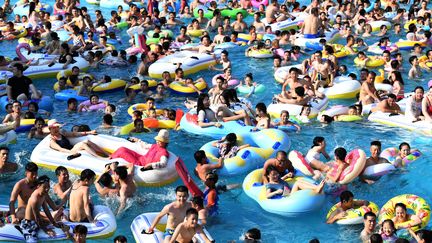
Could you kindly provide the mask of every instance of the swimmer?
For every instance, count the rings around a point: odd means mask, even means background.
[[[191,242],[195,235],[197,234],[207,243],[211,242],[207,237],[203,231],[202,226],[198,224],[198,214],[197,210],[193,208],[189,208],[185,213],[184,221],[178,224],[173,233],[171,237],[167,237],[165,238],[164,242],[177,243],[187,243]],[[169,241],[165,240],[169,238]]]
[[[322,193],[322,190],[325,184],[325,180],[322,180],[319,185],[315,185],[306,181],[298,180],[295,182],[291,189],[289,187],[286,182],[281,179],[278,170],[272,166],[271,166],[266,169],[268,181],[265,185],[266,189],[266,199],[273,199],[277,196],[285,197],[300,190],[304,190],[308,189],[313,191],[313,193],[318,194]]]
[[[301,127],[297,124],[288,120],[290,119],[290,115],[288,111],[284,110],[282,110],[280,114],[280,120],[278,122],[274,123],[273,122],[273,126],[294,126],[299,132],[301,129]]]
[[[377,217],[375,213],[371,212],[366,212],[363,217],[363,221],[364,227],[362,231],[361,230],[360,239],[361,239],[363,243],[368,243],[371,236],[375,232],[376,222]]]
[[[365,169],[370,166],[378,164],[386,163],[390,163],[388,160],[380,156],[381,152],[381,147],[382,149],[381,142],[379,141],[372,141],[370,145],[370,148],[371,156],[366,160]],[[363,180],[369,184],[375,183],[374,182],[374,181],[369,179],[362,178]]]
[[[411,67],[408,74],[409,79],[417,79],[421,77],[422,76],[422,72],[420,67],[419,64],[418,57],[414,56],[412,56],[409,58],[409,62],[411,65]]]
[[[340,195],[340,202],[337,206],[336,210],[329,216],[326,222],[326,223],[331,224],[337,221],[338,220],[343,218],[347,216],[347,210],[363,206],[368,206],[370,202],[363,200],[355,200],[354,202],[354,196],[352,192],[350,191],[343,191]]]
[[[42,139],[46,137],[49,133],[45,128],[46,128],[45,120],[43,118],[39,117],[37,119],[36,117],[34,127],[31,128],[29,133],[28,136],[29,139],[33,138]]]
[[[268,167],[272,167],[277,170],[280,176],[281,176],[281,180],[285,180],[289,178],[293,178],[295,173],[295,170],[285,151],[278,151],[276,155],[276,158],[271,158],[269,159],[264,163],[262,176],[262,180],[264,184],[268,183],[268,178],[267,169]]]
[[[211,172],[215,170],[220,169],[223,167],[224,163],[223,164],[224,160],[223,156],[218,158],[218,163],[216,164],[210,164],[206,155],[204,151],[203,150],[199,150],[194,153],[194,157],[197,163],[197,164],[194,170],[195,174],[204,182],[206,181],[206,175]]]
[[[80,179],[77,183],[72,186],[72,190],[70,194],[70,209],[69,220],[73,222],[85,222],[94,223],[93,210],[93,205],[91,201],[90,190],[90,186],[94,183],[96,175],[93,171],[89,169],[84,169],[80,175]]]
[[[13,224],[18,224],[25,216],[25,210],[29,199],[32,193],[34,192],[36,184],[36,180],[38,175],[38,167],[34,162],[29,162],[25,167],[25,178],[17,182],[14,186],[10,196],[9,207],[9,215]],[[18,199],[18,206],[19,207],[15,208],[15,203]]]
[[[67,194],[68,189],[72,187],[72,183],[70,179],[69,178],[69,173],[67,169],[63,166],[58,166],[55,171],[56,176],[58,181],[58,183],[54,184],[53,190],[55,194],[58,198],[62,200],[66,197],[70,195]]]
[[[208,214],[207,210],[204,206],[204,199],[200,196],[196,196],[191,199],[192,207],[198,211],[198,219],[200,220],[200,224],[203,226],[206,225],[207,221]]]
[[[403,203],[396,203],[394,208],[395,212],[395,217],[391,218],[394,223],[396,227],[396,229],[406,229],[417,226],[417,225],[421,225],[422,222],[419,216],[415,215],[408,214],[406,205]],[[411,223],[402,226],[401,223],[408,222],[406,221],[411,221]]]
[[[2,146],[0,148],[0,175],[8,174],[17,172],[17,171],[19,167],[17,163],[15,163],[9,162],[9,155],[10,151],[8,147]]]
[[[178,225],[183,222],[186,215],[187,210],[192,207],[191,202],[187,201],[189,194],[187,187],[183,186],[178,186],[175,190],[176,200],[173,202],[165,206],[161,211],[155,218],[150,227],[146,230],[141,233],[147,233],[149,234],[154,233],[154,230],[161,219],[166,215],[168,217],[166,225],[166,229],[164,235],[164,243],[172,242],[171,239]],[[198,213],[196,213],[196,218],[198,218]]]
[[[238,145],[237,142],[237,137],[235,133],[230,133],[221,139],[217,141],[212,143],[212,146],[218,148],[219,152],[219,157],[221,157],[225,159],[235,157],[240,150],[251,146],[248,144]]]

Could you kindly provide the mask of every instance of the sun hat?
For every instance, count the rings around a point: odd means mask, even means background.
[[[52,119],[48,121],[48,126],[49,128],[54,127],[62,127],[63,125],[59,123],[58,123],[56,119]]]
[[[161,129],[158,134],[158,135],[153,138],[157,141],[158,141],[166,143],[169,143],[169,131],[165,129]]]

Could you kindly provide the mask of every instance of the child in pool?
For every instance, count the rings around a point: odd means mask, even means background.
[[[308,189],[312,190],[316,194],[322,193],[322,190],[325,184],[325,180],[322,180],[319,185],[315,185],[311,183],[305,181],[299,180],[295,182],[291,190],[285,181],[280,180],[280,175],[276,168],[272,166],[267,167],[268,183],[265,185],[266,189],[266,196],[268,199],[272,199],[276,196],[289,196],[290,194],[300,190],[304,190]]]
[[[78,95],[83,96],[89,96],[91,94],[93,87],[93,85],[92,80],[90,76],[87,75],[83,77],[82,85],[80,87],[77,93]]]
[[[250,146],[249,144],[245,144],[240,146],[237,145],[237,138],[236,134],[232,133],[229,133],[223,138],[216,142],[212,143],[212,146],[217,147],[219,150],[219,156],[225,159],[233,157],[237,155],[238,151],[239,151],[244,148],[246,148]]]
[[[204,199],[200,196],[196,196],[191,199],[192,207],[198,211],[198,218],[201,222],[199,223],[204,226],[207,222],[207,218],[208,214],[207,210],[204,206]]]
[[[143,114],[142,111],[136,110],[134,112],[133,110],[132,117],[132,121],[134,121],[138,119],[142,119]]]
[[[383,240],[383,242],[388,243],[395,242],[398,237],[395,234],[396,231],[394,223],[391,219],[385,219],[381,225],[381,236]]]
[[[347,215],[346,211],[350,209],[352,209],[356,207],[367,206],[369,205],[369,202],[364,200],[355,200],[354,202],[354,196],[352,192],[350,191],[343,191],[340,195],[340,202],[337,206],[336,210],[329,216],[326,222],[326,223],[331,224],[342,218],[346,217]]]
[[[48,135],[49,133],[48,131],[44,131],[45,124],[45,120],[43,118],[39,117],[35,119],[34,127],[31,128],[29,133],[28,136],[29,139],[33,138],[42,139]]]
[[[202,226],[198,224],[198,214],[197,210],[193,208],[189,208],[186,212],[186,216],[183,222],[179,223],[175,229],[169,242],[171,243],[180,242],[193,242],[192,240],[195,235],[199,235],[204,241],[205,243],[209,243],[211,242],[207,237],[203,231],[203,230]]]
[[[104,114],[110,114],[110,115],[114,116],[116,115],[115,111],[116,113],[116,106],[113,104],[109,104],[105,107]]]
[[[149,131],[144,125],[144,123],[142,119],[135,119],[134,122],[134,127],[131,131],[131,133],[138,133],[149,132]]]
[[[255,108],[256,110],[256,128],[261,129],[265,129],[270,128],[271,124],[271,120],[270,116],[267,112],[267,108],[265,104],[261,102],[257,104]]]
[[[244,86],[250,88],[250,92],[244,97],[248,98],[253,94],[255,93],[255,89],[258,84],[255,82],[253,82],[253,77],[252,73],[249,73],[245,75],[244,82]],[[237,87],[243,86],[243,82],[241,80],[240,83]]]
[[[211,173],[207,173],[205,183],[206,187],[204,191],[203,190],[204,196],[204,204],[209,216],[214,216],[218,214],[218,203],[219,199],[217,190],[216,185],[218,181],[218,176],[216,173],[210,172]]]
[[[409,155],[411,154],[411,148],[409,144],[405,142],[402,142],[399,146],[399,150],[398,154],[395,159],[394,164],[396,168],[401,167],[405,164],[403,164],[403,159]]]
[[[152,108],[148,109],[148,116],[146,117],[150,118],[154,118],[157,119],[157,115],[156,110],[155,108]]]
[[[309,123],[310,121],[309,117],[311,110],[311,106],[309,105],[303,105],[300,114],[296,116],[297,119],[303,123]]]
[[[369,57],[367,57],[367,55],[362,51],[360,51],[357,55],[358,61],[359,59],[359,63],[358,65],[362,66],[366,66],[367,61],[369,61]]]
[[[296,127],[297,131],[300,131],[301,129],[302,128],[298,125],[294,123],[289,120],[290,116],[288,111],[286,110],[282,110],[280,114],[280,120],[272,125],[277,126],[292,126]]]
[[[69,98],[67,102],[67,111],[72,112],[76,112],[78,108],[78,101],[74,98]]]
[[[422,75],[421,69],[419,65],[418,57],[414,56],[412,56],[409,58],[409,62],[411,65],[411,69],[409,71],[408,75],[409,79],[417,79],[421,77]]]

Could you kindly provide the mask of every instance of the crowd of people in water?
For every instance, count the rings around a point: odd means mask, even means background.
[[[240,9],[253,16],[252,23],[245,23],[243,11],[223,18],[221,4],[215,0],[205,5],[198,0],[189,1],[149,1],[148,6],[142,6],[143,2],[122,1],[129,6],[129,11],[120,6],[107,16],[97,9],[92,13],[77,0],[56,0],[53,6],[55,15],[43,10],[45,5],[38,0],[32,1],[24,0],[20,5],[28,5],[28,14],[11,16],[16,6],[6,0],[0,8],[0,41],[21,38],[23,31],[29,36],[30,52],[58,55],[47,63],[48,67],[58,64],[71,73],[59,76],[57,92],[76,88],[76,95],[88,98],[89,103],[80,103],[75,97],[67,100],[67,111],[80,113],[102,104],[104,108],[101,126],[94,130],[87,125],[74,125],[70,132],[62,129],[63,125],[52,117],[52,112],[41,109],[36,101],[45,96],[25,73],[33,67],[41,65],[40,60],[25,60],[0,56],[0,72],[12,72],[10,77],[5,76],[7,103],[5,107],[6,114],[0,127],[0,135],[21,127],[23,119],[36,119],[28,135],[29,140],[50,137],[49,147],[66,155],[68,161],[78,158],[84,153],[114,161],[106,164],[102,174],[98,175],[91,169],[81,170],[78,180],[72,181],[65,165],[55,168],[56,182],[52,187],[52,179],[45,175],[39,175],[38,166],[31,161],[24,166],[24,178],[16,182],[10,195],[8,211],[0,212],[0,230],[6,223],[19,226],[27,242],[37,242],[39,229],[54,237],[53,227],[59,228],[74,242],[85,242],[88,230],[82,223],[72,229],[63,222],[95,223],[91,191],[93,186],[101,198],[115,196],[120,200],[115,215],[126,210],[127,200],[135,195],[138,187],[133,178],[137,168],[141,171],[159,170],[167,167],[170,154],[167,148],[170,141],[170,132],[162,128],[154,138],[154,144],[147,143],[136,137],[128,137],[146,154],[141,154],[124,146],[110,154],[99,145],[89,140],[72,144],[71,139],[101,133],[117,134],[118,127],[113,125],[118,104],[132,104],[144,101],[145,110],[134,110],[131,114],[133,125],[130,135],[151,131],[144,124],[143,118],[171,121],[180,120],[176,110],[166,108],[159,112],[156,108],[156,102],[163,102],[168,96],[168,90],[173,82],[181,82],[195,92],[197,99],[185,99],[184,108],[196,110],[197,124],[200,128],[222,127],[225,122],[238,121],[254,126],[256,130],[292,125],[297,131],[301,130],[300,122],[308,122],[311,111],[311,102],[327,98],[322,89],[335,86],[339,76],[358,81],[361,85],[357,103],[351,105],[346,114],[320,116],[320,122],[327,124],[340,119],[340,115],[361,116],[366,106],[374,104],[370,112],[382,112],[394,115],[402,114],[413,123],[420,121],[432,122],[432,80],[425,89],[420,83],[415,87],[413,95],[407,98],[404,111],[397,102],[405,98],[405,75],[411,80],[421,80],[432,65],[432,50],[422,51],[432,43],[430,28],[431,11],[426,0],[409,2],[408,10],[402,7],[407,1],[332,0],[304,2],[287,1],[280,5],[276,0],[253,9],[251,0],[229,1],[223,4],[225,10]],[[240,187],[236,184],[220,185],[217,170],[224,166],[224,160],[234,157],[249,144],[238,144],[236,133],[229,133],[211,145],[218,149],[218,163],[210,163],[204,150],[194,151],[196,165],[194,172],[205,187],[202,196],[192,196],[187,187],[182,185],[175,188],[175,200],[163,207],[148,229],[143,230],[141,234],[152,234],[163,217],[168,216],[163,242],[191,242],[197,233],[207,242],[211,242],[203,230],[209,218],[218,214],[219,194]],[[333,151],[333,163],[326,149],[325,137],[315,137],[305,159],[313,169],[314,183],[299,180],[290,187],[284,180],[295,177],[295,170],[285,151],[278,151],[276,157],[268,159],[262,167],[262,179],[267,199],[286,196],[301,190],[310,190],[317,194],[342,188],[339,205],[326,222],[331,224],[346,216],[348,210],[370,204],[365,200],[355,200],[353,193],[338,183],[342,173],[348,166],[346,162],[347,150],[340,146]],[[279,120],[272,120],[265,103],[259,102],[255,106],[238,95],[237,88],[243,85],[251,89],[246,98],[252,97],[258,86],[253,73],[247,73],[237,85],[231,85],[233,64],[228,49],[215,54],[216,46],[225,43],[250,46],[244,51],[247,57],[254,52],[266,50],[273,54],[273,70],[296,64],[283,76],[281,91],[272,97],[272,103],[300,106],[300,112],[294,115],[298,122],[290,121],[290,109],[281,110]],[[175,73],[163,72],[155,90],[151,90],[150,65],[179,51],[175,46],[189,44],[195,39],[190,33],[200,30],[200,44],[183,49],[213,56],[216,62],[209,69],[223,72],[208,91],[198,89],[196,83],[210,82],[204,78],[194,79],[187,77],[181,63],[176,63]],[[395,234],[402,222],[413,222],[405,227],[416,242],[432,242],[432,233],[424,228],[414,232],[413,228],[422,224],[419,216],[408,213],[406,204],[396,203],[395,208],[396,216],[377,225],[377,215],[372,212],[364,213],[364,227],[359,237],[362,242],[409,242]],[[98,79],[86,73],[75,63],[82,57],[93,70],[107,70],[113,67],[138,68],[124,87],[124,97],[117,101],[101,100],[94,89],[113,82],[114,78],[107,74]],[[127,28],[139,27],[154,33],[148,39],[159,39],[154,44],[143,46],[141,55],[132,54],[126,50],[116,50],[114,46],[121,43],[117,26],[125,21]],[[341,51],[325,36],[331,31],[337,31],[344,41],[343,52],[355,57],[360,68],[359,75],[349,72],[347,66],[339,64],[337,53]],[[19,165],[10,161],[8,147],[0,147],[0,174],[10,174],[19,171]],[[370,141],[370,152],[365,167],[388,163],[387,159],[380,157],[382,146],[380,141]],[[390,44],[390,38],[394,35],[410,43],[409,71],[402,67],[406,62],[399,46]],[[323,38],[316,43],[323,50],[316,50],[310,55],[299,46],[297,41],[299,37],[307,39]],[[393,165],[403,167],[403,161],[411,152],[410,144],[401,142]],[[303,19],[300,29],[274,30],[275,24]],[[244,233],[244,242],[261,242],[261,231],[255,227]],[[372,36],[379,37],[380,56],[369,56],[367,51],[371,44],[368,40]],[[383,61],[384,71],[380,74],[369,69],[369,61]],[[377,89],[374,84],[378,78],[391,88],[385,91]],[[389,20],[390,26],[383,24],[374,29],[371,22]],[[115,243],[127,242],[127,237],[120,235],[114,238]],[[372,185],[375,180],[360,175],[360,180]],[[129,45],[138,46],[137,39],[130,35]],[[178,30],[174,36],[167,35],[166,29]],[[120,165],[115,159],[129,161],[128,165]],[[67,32],[67,38],[61,40],[61,32]],[[67,205],[69,212],[66,216],[63,209]],[[262,35],[273,36],[264,41]],[[213,13],[208,17],[203,16],[209,11]],[[402,30],[406,24],[406,35]],[[317,238],[309,242],[320,242]],[[184,23],[193,18],[190,24]]]

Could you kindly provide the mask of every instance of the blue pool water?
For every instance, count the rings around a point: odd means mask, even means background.
[[[397,146],[405,140],[424,154],[420,159],[408,167],[393,174],[382,177],[378,182],[370,186],[356,181],[348,186],[357,198],[371,200],[381,206],[389,199],[399,194],[410,193],[424,197],[428,202],[432,202],[432,190],[428,184],[432,175],[430,168],[430,140],[405,130],[369,123],[366,119],[362,122],[348,123],[336,123],[326,126],[316,123],[303,126],[301,132],[288,134],[292,141],[292,148],[305,153],[310,146],[314,136],[323,136],[327,139],[329,155],[337,146],[343,146],[348,150],[359,148],[364,149],[369,156],[369,142],[378,139],[383,143],[383,148]],[[208,230],[219,243],[239,239],[243,232],[252,227],[257,227],[262,230],[264,242],[305,242],[315,236],[324,242],[357,242],[362,226],[341,226],[325,224],[325,216],[332,205],[337,202],[337,198],[327,197],[326,202],[320,210],[315,213],[297,218],[286,218],[263,211],[256,202],[245,195],[240,188],[220,195],[220,215],[210,221]],[[139,213],[158,211],[166,204],[174,199],[173,189],[182,183],[179,179],[174,184],[161,188],[139,188],[137,195],[128,204],[128,210],[117,217],[118,228],[115,235],[123,234],[133,241],[129,226],[133,220]],[[267,89],[265,94],[250,97],[254,105],[259,102],[269,103],[274,93],[280,92],[280,85],[274,82],[271,59],[259,60],[244,57],[244,46],[230,51],[234,76],[241,79],[246,73],[252,72],[256,81],[265,85]],[[170,132],[171,137],[170,150],[180,156],[185,162],[191,172],[194,166],[193,152],[211,139],[189,134],[183,131]],[[66,129],[77,123],[90,125],[94,129],[101,124],[102,113],[89,113],[71,114],[66,111],[66,102],[55,102],[53,117],[66,124]],[[12,158],[23,164],[28,162],[32,149],[40,141],[27,139],[26,134],[19,134],[18,143],[10,145]],[[99,70],[90,70],[97,77],[108,74],[115,78],[128,78],[135,73],[136,66],[126,68],[103,67]],[[22,177],[18,175],[8,181],[0,180],[0,203],[6,204],[15,181]],[[409,52],[403,52],[405,62],[404,71],[405,90],[408,92],[418,85],[426,86],[427,80],[413,81],[407,79]],[[56,79],[34,80],[35,85],[46,94],[53,96],[54,92],[52,86]],[[119,105],[114,124],[120,126],[128,123],[130,119],[126,112],[129,105]],[[185,97],[170,97],[157,105],[160,109],[166,107],[181,108]],[[14,56],[16,42],[4,41],[0,43],[1,55]],[[124,96],[123,92],[101,94],[102,98],[114,103]],[[195,77],[204,77],[210,85],[211,78],[218,72],[206,70],[192,76]],[[94,193],[93,200],[97,203],[106,204],[114,209],[117,205],[113,199],[101,200]],[[221,183],[242,183],[243,175],[230,178],[221,178]],[[358,71],[352,64],[352,56],[341,61],[342,64],[346,64],[353,73]],[[156,132],[137,136],[151,143]],[[355,100],[337,100],[330,102],[330,106],[337,104],[351,104]],[[40,174],[46,174],[55,179],[54,172],[40,169]],[[95,6],[82,1],[82,6],[88,6],[92,15]],[[379,38],[368,38],[368,44],[375,42]],[[123,32],[122,37],[124,44],[128,41]],[[391,36],[392,42],[400,38],[396,36]],[[108,11],[104,9],[104,16],[109,16]],[[99,240],[109,242],[113,239]],[[344,43],[343,39],[338,42]]]

